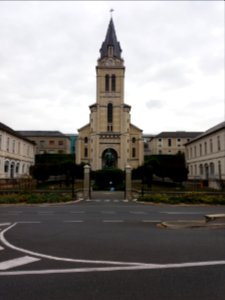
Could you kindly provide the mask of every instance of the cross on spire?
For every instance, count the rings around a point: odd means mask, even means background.
[[[110,11],[111,17],[112,19],[112,14],[114,11],[115,10],[111,8]]]

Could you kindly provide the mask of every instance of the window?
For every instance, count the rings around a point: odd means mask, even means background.
[[[88,142],[88,137],[85,137],[84,139],[84,143],[87,144]]]
[[[134,148],[132,148],[132,157],[135,157],[136,155],[136,149]]]
[[[194,157],[196,157],[197,156],[196,147],[195,145],[194,147]]]
[[[43,141],[42,139],[40,142],[40,147],[44,147],[45,143],[44,139]]]
[[[49,143],[49,145],[54,145],[55,143],[55,141],[54,140],[50,140]]]
[[[12,148],[12,152],[15,153],[15,140],[13,140]]]
[[[108,122],[107,127],[107,131],[108,131],[112,132],[113,130],[113,125],[112,127],[113,119],[113,107],[112,103],[109,103],[107,107],[107,124]]]
[[[200,163],[199,170],[200,175],[203,175],[203,165],[201,164]]]
[[[136,142],[136,138],[134,136],[132,139],[132,143],[135,143]]]
[[[113,107],[112,103],[109,103],[107,107],[107,121],[108,123],[112,123],[113,121]]]
[[[111,80],[111,85],[112,91],[114,91],[115,93],[116,89],[116,76],[114,75],[112,75]]]
[[[84,152],[84,156],[85,158],[88,157],[88,149],[89,148],[85,147]]]
[[[168,147],[171,147],[172,145],[172,140],[170,139],[168,139]]]
[[[210,140],[210,153],[214,152],[213,151],[213,143],[211,138]]]
[[[64,144],[64,141],[60,140],[59,142],[58,140],[58,145],[61,146]]]
[[[204,142],[204,146],[205,156],[207,153],[207,142]]]
[[[9,162],[7,160],[5,163],[4,169],[5,173],[8,173],[9,169]]]
[[[217,148],[219,152],[221,150],[220,137],[221,136],[217,136]]]
[[[105,77],[105,91],[108,92],[109,92],[109,77],[108,73]]]
[[[199,151],[201,157],[202,155],[202,144],[199,145]]]
[[[214,163],[211,162],[209,166],[210,175],[214,175]]]
[[[221,181],[221,163],[222,162],[218,161],[218,172],[219,178]]]
[[[11,139],[7,138],[7,150],[9,153],[9,148],[10,140]]]

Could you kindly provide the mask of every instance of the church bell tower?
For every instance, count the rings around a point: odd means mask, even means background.
[[[96,102],[90,106],[90,123],[78,130],[79,134],[77,145],[76,162],[79,163],[84,162],[90,164],[92,169],[96,170],[104,168],[116,168],[125,169],[127,164],[136,167],[143,163],[143,148],[142,131],[138,128],[130,123],[130,113],[131,107],[124,103],[124,84],[125,72],[124,61],[121,55],[122,51],[116,35],[113,19],[111,17],[108,27],[105,39],[102,44],[100,51],[100,56],[97,61],[96,72]]]

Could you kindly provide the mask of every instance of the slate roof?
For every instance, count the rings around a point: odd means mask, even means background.
[[[21,139],[32,144],[35,144],[17,131],[15,131],[11,128],[4,124],[0,122],[0,130],[4,131],[13,136]]]
[[[212,127],[199,135],[189,142],[186,144],[189,144],[197,140],[203,138],[201,137],[205,137],[211,134],[221,130],[221,129],[225,129],[225,121],[222,122]]]
[[[67,136],[59,131],[16,131],[23,136],[28,137],[67,137]]]
[[[110,20],[106,35],[104,42],[103,42],[100,50],[101,58],[107,57],[108,55],[108,48],[109,46],[113,46],[114,50],[113,55],[114,53],[114,57],[121,58],[121,54],[122,50],[120,46],[120,44],[117,40],[116,32],[115,29],[113,21],[112,17]]]
[[[204,132],[196,132],[177,131],[173,132],[162,132],[155,136],[155,138],[191,138],[191,139],[195,138],[203,133]]]

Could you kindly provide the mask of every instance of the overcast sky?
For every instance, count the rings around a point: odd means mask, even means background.
[[[223,121],[225,108],[224,97],[224,1],[79,1],[0,1],[0,121],[16,130],[58,130],[64,133],[77,133],[77,129],[89,122],[89,105],[96,103],[96,77],[95,68],[101,45],[105,37],[110,18],[109,9],[114,8],[113,18],[117,36],[123,50],[122,55],[125,61],[126,70],[125,79],[125,103],[131,105],[131,122],[142,129],[144,133],[159,133],[163,131],[203,131]]]

